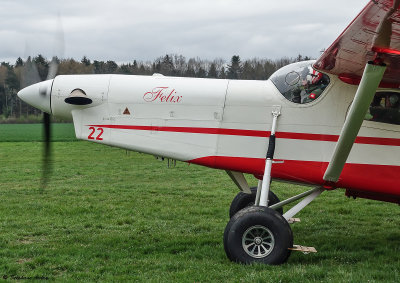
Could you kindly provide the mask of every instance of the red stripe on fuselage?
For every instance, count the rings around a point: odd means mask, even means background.
[[[393,195],[400,196],[400,188],[398,182],[400,174],[400,166],[379,165],[367,164],[355,164],[347,163],[344,168],[336,187]],[[323,177],[329,162],[304,161],[292,160],[284,160],[284,163],[277,163],[273,164],[271,173],[273,178],[317,185],[325,185]],[[209,156],[192,160],[187,162],[214,168],[242,172],[262,176],[264,173],[265,159],[259,158],[233,157],[221,156]]]
[[[185,133],[204,134],[231,135],[235,136],[258,137],[270,137],[270,131],[249,130],[239,129],[213,128],[187,127],[150,126],[126,125],[86,125],[89,126],[107,128],[114,129],[137,130],[152,131]],[[276,138],[287,139],[308,140],[319,141],[338,142],[339,135],[317,134],[288,132],[276,132]],[[394,138],[366,137],[357,137],[355,143],[360,144],[382,145],[393,146],[400,146],[400,139]]]

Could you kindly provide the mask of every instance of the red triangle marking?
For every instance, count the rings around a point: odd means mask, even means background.
[[[130,115],[130,112],[128,108],[126,106],[126,108],[123,113],[125,115]]]

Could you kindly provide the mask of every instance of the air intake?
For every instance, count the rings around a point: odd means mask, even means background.
[[[87,97],[86,93],[83,90],[79,89],[74,89],[71,93],[64,101],[69,104],[76,105],[87,105],[92,103],[92,101],[91,99]]]

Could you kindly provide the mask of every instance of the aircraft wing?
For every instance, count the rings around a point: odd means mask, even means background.
[[[316,69],[339,76],[340,79],[348,83],[355,84],[359,83],[365,67],[366,63],[375,59],[378,53],[383,62],[387,64],[387,69],[381,83],[380,87],[400,88],[400,19],[399,0],[372,0],[366,6],[337,39],[321,56],[314,65]]]
[[[359,131],[370,104],[378,87],[400,88],[400,15],[399,6],[400,0],[371,0],[338,38],[322,55],[313,66],[321,71],[336,75],[344,82],[352,84],[359,85],[331,159],[323,178],[329,187],[338,181]]]

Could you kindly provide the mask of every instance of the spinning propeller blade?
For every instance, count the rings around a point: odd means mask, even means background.
[[[64,39],[64,33],[63,29],[60,15],[58,15],[57,26],[56,31],[55,42],[54,41],[55,50],[52,52],[60,57],[59,58],[64,54],[64,48],[65,44]],[[46,80],[54,79],[57,73],[58,69],[58,58],[55,56],[53,56],[52,60],[49,67],[47,78]]]
[[[51,154],[51,115],[50,99],[52,83],[58,71],[59,58],[64,54],[64,35],[61,23],[61,19],[59,15],[56,32],[55,47],[54,55],[55,54],[59,55],[53,57],[49,65],[48,73],[46,81],[41,82],[41,80],[35,63],[29,56],[25,64],[22,76],[22,85],[24,88],[17,94],[21,99],[38,108],[43,111],[43,127],[44,138],[43,161],[41,183],[41,187],[42,191],[46,187],[52,171]]]
[[[45,188],[48,182],[49,176],[50,176],[52,171],[51,160],[51,118],[49,113],[43,112],[44,137],[44,142],[43,161],[42,172],[41,185],[41,189]]]
[[[23,88],[39,82],[41,81],[36,65],[31,59],[29,56],[24,65],[24,68],[22,69],[21,86]]]

